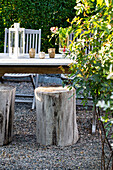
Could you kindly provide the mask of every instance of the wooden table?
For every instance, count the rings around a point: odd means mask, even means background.
[[[1,76],[5,73],[30,73],[47,74],[58,74],[62,73],[62,70],[58,67],[62,66],[65,70],[65,73],[69,73],[69,69],[68,71],[69,65],[72,61],[68,58],[62,58],[62,56],[61,54],[57,54],[56,53],[55,58],[49,58],[49,56],[47,53],[45,59],[40,59],[37,55],[36,58],[29,58],[29,55],[24,54],[26,55],[19,57],[17,58],[19,59],[14,59],[10,58],[8,54],[6,53],[0,53],[0,76]]]

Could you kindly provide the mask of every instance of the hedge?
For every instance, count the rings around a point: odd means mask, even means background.
[[[15,22],[19,22],[21,27],[23,27],[27,29],[41,29],[42,31],[41,50],[45,51],[46,52],[49,47],[53,47],[55,42],[52,39],[49,43],[49,39],[48,35],[51,35],[50,28],[54,26],[62,27],[66,27],[70,24],[66,21],[69,17],[70,21],[75,15],[74,5],[75,6],[76,5],[75,0],[40,0],[13,0],[1,0],[0,14],[0,18],[2,18],[2,20],[0,20],[0,52],[3,52],[4,42],[4,29],[7,28],[11,27],[11,25]],[[57,51],[58,49],[58,45],[56,45]]]

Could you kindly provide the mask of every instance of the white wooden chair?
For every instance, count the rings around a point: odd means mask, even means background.
[[[41,44],[41,29],[37,30],[27,29],[25,29],[25,39],[24,52],[25,54],[29,54],[29,49],[34,48],[35,48],[35,51],[36,55],[40,52]],[[40,75],[36,74],[19,74],[21,73],[17,74],[12,74],[6,73],[6,75],[5,73],[3,77],[2,75],[2,84],[5,81],[12,81],[16,82],[21,81],[19,82],[23,81],[28,81],[28,77],[33,86],[33,91],[38,85],[38,76]],[[30,103],[32,102],[32,109],[36,108],[35,107],[35,97],[34,95],[22,94],[16,94],[17,97],[31,98],[32,96],[32,99],[15,99],[15,102]],[[4,53],[9,53],[9,41],[8,37],[9,39],[8,33],[9,35],[9,29],[5,28],[5,38],[4,49]],[[24,77],[24,80],[23,79]]]
[[[71,82],[74,78],[74,76],[72,77],[70,77],[66,74],[61,74],[61,79],[64,80],[71,80]],[[68,43],[66,44],[70,45],[71,44],[71,40],[72,42],[74,38],[74,33],[72,33],[74,32],[70,33],[68,39]],[[85,55],[86,54],[90,53],[88,52],[91,51],[93,48],[94,47],[89,45],[85,51]],[[76,40],[80,37],[78,37],[73,41],[78,41]],[[90,36],[91,36],[91,35],[90,34]]]

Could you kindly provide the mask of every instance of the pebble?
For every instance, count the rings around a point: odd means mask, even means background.
[[[100,137],[99,139],[98,131],[97,134],[92,136],[90,133],[90,124],[92,117],[91,110],[84,114],[80,114],[85,112],[84,111],[84,110],[77,109],[77,120],[79,132],[79,139],[77,143],[71,146],[66,147],[50,146],[43,146],[39,144],[37,144],[36,139],[36,110],[31,110],[31,105],[27,104],[16,104],[15,106],[14,129],[14,134],[13,141],[9,144],[5,146],[0,147],[0,170],[4,169],[7,170],[14,170],[19,169],[29,170],[27,169],[36,170],[40,169],[49,170],[66,170],[64,169],[71,170],[75,170],[79,169],[84,170],[99,170],[100,168],[101,146]],[[28,92],[26,93],[30,93],[31,87],[29,83],[23,83],[25,84],[20,86],[22,90]],[[18,91],[21,90],[21,89],[19,89],[19,82],[18,84]]]

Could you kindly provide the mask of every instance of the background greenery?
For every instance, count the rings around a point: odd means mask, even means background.
[[[92,97],[94,107],[92,113],[96,115],[95,120],[93,119],[92,125],[95,125],[97,121],[101,138],[102,147],[101,164],[101,169],[107,170],[109,169],[113,169],[113,0],[97,0],[96,8],[94,8],[94,1],[86,0],[78,0],[77,6],[75,7],[76,11],[76,15],[73,19],[70,26],[66,29],[66,34],[72,32],[74,35],[73,40],[69,46],[70,53],[70,57],[73,61],[70,66],[70,72],[69,79],[72,75],[74,78],[70,85],[70,88],[75,87],[76,89],[76,95],[81,94],[84,98],[83,104],[86,103],[89,96]],[[106,147],[109,153],[105,152]],[[64,71],[62,67],[62,72],[63,70],[65,74],[65,69]]]
[[[47,52],[48,47],[53,47],[55,42],[53,38],[49,43],[49,36],[47,35],[51,35],[51,33],[50,28],[54,26],[62,27],[66,27],[70,24],[66,21],[69,17],[70,21],[75,15],[74,5],[75,6],[76,5],[75,2],[77,1],[73,0],[40,0],[13,0],[0,0],[1,1],[0,12],[0,19],[1,17],[0,24],[0,52],[3,52],[4,44],[4,29],[7,28],[11,27],[11,25],[15,22],[19,22],[21,27],[23,27],[27,29],[41,29],[42,31],[42,35],[41,50]],[[56,45],[57,51],[58,49],[58,45]]]

